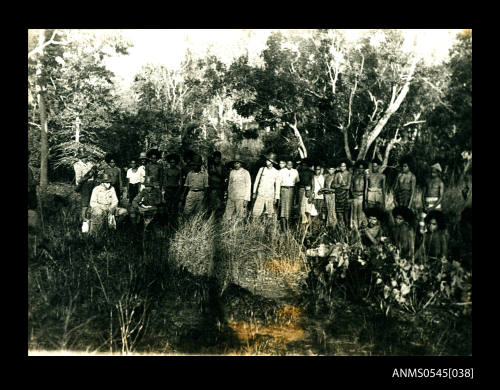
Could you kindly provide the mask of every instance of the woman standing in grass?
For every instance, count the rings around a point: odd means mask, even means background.
[[[325,180],[324,187],[321,191],[324,196],[326,209],[326,226],[333,228],[337,225],[337,219],[335,211],[335,191],[333,187],[334,180],[335,176],[335,168],[333,163],[330,163],[327,168],[328,172],[325,176]]]
[[[325,202],[323,192],[322,190],[325,186],[325,179],[322,173],[323,168],[319,163],[315,167],[315,173],[313,177],[313,204],[316,211],[316,216],[310,215],[315,218],[311,220],[320,223],[326,218],[324,213],[325,207]]]
[[[348,169],[348,160],[343,160],[340,165],[340,171],[336,173],[333,184],[333,186],[335,189],[335,206],[338,220],[341,226],[345,228],[349,227],[349,192],[351,185],[351,178],[352,176]]]

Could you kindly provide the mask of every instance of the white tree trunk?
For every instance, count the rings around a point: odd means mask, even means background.
[[[41,79],[42,67],[41,59],[39,59],[37,64],[37,69],[36,73],[37,77],[37,89],[41,130],[40,139],[40,187],[43,191],[48,183],[48,135],[47,116],[44,95],[44,86]],[[45,42],[45,30],[41,29],[39,32],[39,58],[43,56],[43,50]]]
[[[80,120],[79,116],[77,116],[75,122],[75,142],[78,143],[80,142]]]
[[[391,101],[386,110],[375,126],[373,130],[363,136],[363,138],[359,153],[358,152],[357,160],[364,159],[371,145],[379,135],[390,118],[399,108],[408,93],[412,77],[414,73],[419,58],[417,55],[412,62],[407,79],[396,98],[395,89],[393,89],[393,94]]]
[[[297,123],[293,124],[287,122],[286,124],[287,124],[293,129],[294,133],[294,134],[297,138],[299,142],[299,145],[298,150],[299,154],[302,159],[307,157],[307,150],[304,143],[301,135],[300,132],[297,127]]]

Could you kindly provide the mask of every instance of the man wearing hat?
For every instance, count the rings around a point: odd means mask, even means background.
[[[208,199],[208,203],[210,210],[218,212],[223,211],[224,201],[224,196],[227,179],[227,173],[226,169],[222,163],[222,156],[219,151],[215,151],[209,159],[208,164],[209,190]]]
[[[174,154],[170,154],[165,157],[165,165],[163,171],[163,180],[162,180],[164,192],[164,199],[166,203],[168,216],[172,218],[177,216],[179,200],[181,193],[182,180],[181,175],[181,171],[178,167],[180,159],[178,155]]]
[[[206,171],[202,171],[201,167],[203,163],[201,156],[198,155],[194,155],[189,163],[190,169],[186,177],[186,180],[184,185],[185,189],[185,202],[183,214],[187,216],[203,211],[205,194],[209,186],[208,181],[208,175]]]
[[[143,180],[141,183],[140,190],[144,189],[144,187],[143,182],[146,175],[146,165],[148,164],[149,160],[149,159],[147,156],[146,152],[141,152],[139,158],[138,157],[139,165],[138,170],[140,170],[143,178]]]
[[[118,208],[118,199],[115,190],[111,185],[112,178],[105,172],[98,180],[99,184],[94,188],[90,199],[91,215],[90,233],[97,233],[104,223],[107,218],[110,226],[114,220],[114,215],[121,217],[127,214],[127,210],[123,208]]]
[[[141,186],[144,181],[145,174],[144,170],[137,166],[137,163],[135,159],[130,160],[130,167],[127,171],[126,177],[127,183],[127,190],[129,202],[132,202],[139,192]]]
[[[287,228],[289,219],[291,215],[294,197],[294,191],[295,187],[300,180],[298,170],[293,168],[293,161],[289,159],[281,158],[280,163],[279,177],[280,183],[280,216],[282,228]]]
[[[424,199],[424,210],[426,213],[433,210],[441,210],[441,206],[444,192],[444,184],[440,177],[442,170],[440,165],[441,164],[437,163],[431,166],[431,177],[427,180],[423,195]]]
[[[159,189],[155,186],[153,181],[151,177],[146,176],[144,182],[144,189],[140,191],[138,195],[133,199],[132,204],[131,218],[133,223],[138,223],[141,215],[144,216],[145,226],[152,220],[156,213],[159,205],[161,204],[161,193]]]
[[[251,178],[249,172],[242,167],[242,160],[239,154],[236,154],[232,161],[233,168],[230,173],[228,184],[228,197],[225,212],[223,218],[225,220],[229,220],[234,217],[239,218],[245,217],[247,209],[248,203],[251,197]]]
[[[119,200],[121,199],[121,190],[123,187],[121,170],[116,164],[115,157],[108,153],[105,157],[105,162],[107,163],[107,167],[103,171],[108,174],[111,178],[111,183],[112,187],[114,187],[116,195]]]
[[[148,151],[147,156],[149,160],[145,167],[145,175],[151,177],[154,186],[162,191],[162,181],[163,177],[162,166],[158,162],[160,156],[160,152],[156,149],[152,149]]]
[[[78,161],[73,165],[75,173],[75,177],[76,191],[80,193],[81,197],[81,221],[85,220],[92,192],[95,185],[95,178],[97,175],[97,168],[88,159],[86,154],[82,150],[78,150]]]
[[[257,174],[254,184],[252,197],[255,201],[252,212],[252,216],[255,218],[260,217],[263,211],[270,217],[275,215],[274,207],[279,202],[280,194],[280,188],[279,171],[272,164],[277,164],[276,159],[276,154],[271,152],[264,156],[265,158],[265,166],[260,168]]]
[[[313,193],[312,193],[314,173],[313,170],[313,164],[307,157],[301,160],[300,165],[298,169],[299,179],[298,185],[299,189],[298,194],[298,201],[300,209],[301,221],[302,225],[308,223],[310,219],[310,215],[311,207],[313,200]]]

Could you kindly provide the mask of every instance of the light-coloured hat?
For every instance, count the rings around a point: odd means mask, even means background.
[[[236,155],[235,153],[233,160],[232,158],[231,163],[240,162],[242,164],[245,162],[242,159],[241,155],[237,153]]]
[[[109,174],[105,173],[103,173],[103,175],[97,180],[101,183],[110,183],[112,182],[111,177]]]
[[[154,183],[151,177],[152,176],[146,176],[144,180],[144,183],[143,183],[145,187],[154,187]]]
[[[432,164],[431,169],[436,170],[440,172],[442,172],[442,169],[439,163],[437,163],[433,165]]]
[[[265,159],[270,161],[275,164],[278,164],[276,160],[277,156],[274,152],[267,153],[269,154],[264,155]]]
[[[149,158],[147,156],[146,152],[141,152],[139,157],[138,160],[149,160]]]

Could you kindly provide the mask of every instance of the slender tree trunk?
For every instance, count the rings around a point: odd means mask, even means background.
[[[80,120],[79,116],[76,117],[75,126],[75,142],[78,143],[80,142]]]
[[[342,130],[342,131],[344,139],[344,148],[348,159],[351,163],[353,161],[349,146],[348,139],[348,133],[347,129]]]
[[[45,104],[44,95],[43,91],[40,91],[38,96],[39,102],[39,109],[41,125],[40,152],[40,187],[42,191],[47,187],[48,181],[48,131],[46,109]]]
[[[41,129],[40,148],[40,188],[43,192],[47,186],[48,182],[48,133],[47,118],[44,94],[44,86],[42,80],[42,66],[41,59],[43,56],[43,46],[45,42],[45,30],[41,29],[39,32],[39,47],[41,48],[39,52],[39,59],[37,64],[36,79],[37,86],[39,111]]]
[[[393,96],[390,103],[381,118],[379,119],[374,128],[363,136],[361,146],[356,160],[364,159],[371,145],[379,135],[390,118],[399,108],[408,93],[412,77],[414,73],[419,58],[416,56],[411,65],[407,79],[396,98],[395,89],[393,91]]]
[[[286,123],[293,129],[294,133],[294,134],[297,138],[299,142],[299,144],[298,151],[301,158],[306,158],[307,156],[307,150],[304,143],[301,135],[300,132],[297,127],[297,124]]]

